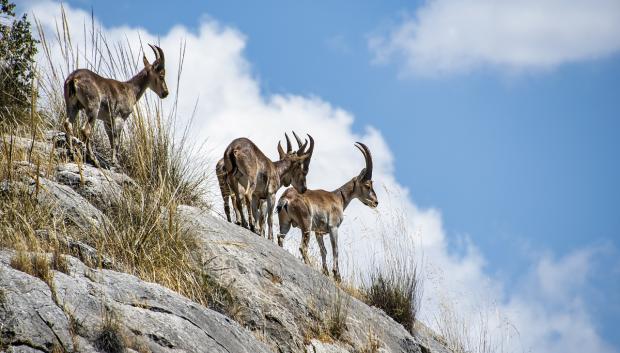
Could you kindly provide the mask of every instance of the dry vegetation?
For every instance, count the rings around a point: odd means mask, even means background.
[[[500,314],[499,310],[489,310],[489,308],[479,308],[475,310],[478,314],[467,318],[463,315],[459,313],[454,304],[444,301],[435,320],[435,325],[440,338],[449,349],[455,353],[500,353],[509,351],[510,341],[515,339],[519,339],[519,333],[515,326],[505,317]],[[489,312],[495,312],[491,316]]]
[[[381,309],[396,321],[403,325],[409,332],[413,333],[414,326],[421,299],[420,278],[416,267],[411,268],[403,264],[402,265],[383,268],[375,268],[369,275],[369,279],[364,285],[363,289],[365,293],[366,303]]]
[[[79,66],[90,68],[110,77],[127,78],[139,71],[140,56],[127,44],[116,43],[110,44],[97,28],[84,29],[84,37],[91,39],[78,55],[64,17],[52,42],[46,38],[41,26],[37,26],[46,62],[40,66],[33,88],[30,111],[23,118],[0,113],[0,172],[0,248],[10,248],[18,250],[12,264],[16,268],[39,277],[49,283],[51,269],[67,272],[68,266],[63,254],[70,254],[69,249],[62,247],[60,239],[74,239],[82,241],[95,248],[100,256],[110,259],[116,268],[170,288],[206,306],[221,294],[213,292],[203,268],[203,261],[196,251],[196,237],[181,226],[176,210],[178,205],[186,204],[204,208],[209,208],[208,184],[210,176],[201,168],[202,162],[188,159],[197,155],[196,150],[188,144],[184,134],[178,135],[174,129],[176,119],[175,112],[165,115],[160,101],[145,95],[126,124],[123,139],[124,143],[119,160],[119,170],[132,178],[137,185],[125,188],[120,198],[114,200],[113,205],[102,210],[110,221],[101,230],[85,234],[63,216],[59,208],[41,201],[39,195],[45,191],[38,181],[42,178],[54,179],[55,168],[64,161],[62,155],[56,154],[44,137],[46,131],[59,128],[65,115],[62,87],[65,76]],[[109,148],[102,132],[101,123],[97,123],[99,132],[95,147],[105,155]],[[65,62],[58,62],[56,53],[59,49]],[[28,139],[35,141],[30,145],[22,143]],[[51,258],[40,254],[52,253]],[[32,148],[36,144],[46,148]]]
[[[126,352],[126,338],[122,335],[120,322],[113,312],[104,307],[101,326],[95,340],[95,346],[99,351],[109,353],[122,353]]]
[[[367,304],[379,308],[413,334],[417,315],[419,311],[423,294],[423,283],[419,263],[420,259],[416,255],[416,248],[414,242],[415,237],[410,234],[404,214],[398,214],[389,219],[383,219],[381,237],[382,235],[383,259],[376,259],[370,270],[361,280],[362,284],[358,295]]]
[[[304,334],[304,343],[309,345],[311,340],[316,339],[323,342],[347,341],[345,335],[347,328],[347,322],[349,314],[350,297],[345,294],[342,290],[336,289],[331,293],[328,306],[321,308],[317,307],[315,303],[311,301],[308,305],[311,320]],[[327,289],[321,289],[318,291],[323,291]]]

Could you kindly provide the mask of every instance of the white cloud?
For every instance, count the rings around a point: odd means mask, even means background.
[[[616,0],[427,0],[415,13],[413,17],[406,18],[387,33],[371,37],[369,43],[377,61],[382,62],[395,58],[402,60],[402,74],[432,75],[462,72],[483,68],[506,69],[511,71],[549,69],[562,64],[602,57],[620,49],[620,2]]]
[[[243,52],[246,39],[239,31],[219,24],[211,19],[205,19],[196,31],[178,25],[166,33],[158,36],[143,29],[126,27],[102,28],[111,43],[127,41],[137,48],[139,35],[143,42],[160,42],[166,53],[168,82],[172,92],[176,89],[174,79],[179,58],[175,54],[180,42],[186,41],[187,49],[184,65],[184,75],[180,84],[179,115],[181,124],[190,117],[199,98],[192,133],[195,139],[206,139],[212,160],[217,159],[232,139],[241,136],[251,137],[268,156],[275,158],[277,142],[285,131],[309,132],[315,137],[316,147],[309,176],[309,186],[333,189],[358,174],[364,164],[362,155],[353,146],[354,141],[364,141],[371,148],[375,163],[374,180],[381,204],[375,212],[355,201],[346,212],[346,218],[341,230],[341,258],[350,274],[354,267],[367,268],[372,258],[390,257],[383,249],[383,241],[407,245],[413,243],[418,247],[415,257],[424,256],[424,272],[427,277],[422,317],[432,326],[442,302],[454,303],[458,311],[468,322],[483,313],[502,334],[504,317],[496,312],[505,312],[521,333],[520,339],[509,342],[509,351],[521,351],[522,346],[533,352],[581,352],[583,347],[598,347],[592,351],[611,352],[598,335],[583,306],[564,304],[578,302],[580,288],[586,284],[587,270],[577,282],[566,278],[571,269],[585,269],[591,257],[576,253],[564,259],[543,258],[529,275],[531,286],[514,293],[506,293],[502,280],[493,278],[486,273],[484,257],[468,239],[462,255],[455,255],[448,250],[448,239],[442,225],[441,215],[438,210],[418,208],[412,201],[407,190],[395,179],[392,153],[380,131],[368,125],[361,134],[352,132],[353,115],[319,98],[294,95],[263,95]],[[28,3],[28,12],[34,12],[50,35],[60,14],[59,5],[48,1]],[[83,43],[82,30],[84,21],[89,21],[90,13],[71,8],[66,8],[74,43]],[[552,307],[547,307],[554,295],[563,292],[570,293]],[[296,242],[299,237],[291,234],[287,240],[289,249],[296,254]],[[571,345],[554,345],[558,339],[580,343]],[[164,109],[171,109],[172,99],[168,98],[164,103]],[[52,49],[58,59],[62,61],[57,47]],[[540,288],[543,280],[549,286]]]

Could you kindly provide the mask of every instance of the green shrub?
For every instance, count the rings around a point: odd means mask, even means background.
[[[32,82],[35,76],[34,63],[34,57],[37,52],[37,41],[32,37],[31,26],[25,13],[21,18],[16,18],[14,11],[15,5],[7,0],[0,0],[0,115],[0,119],[12,115],[18,117],[29,108],[32,89]]]

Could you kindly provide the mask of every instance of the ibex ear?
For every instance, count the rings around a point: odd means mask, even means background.
[[[357,177],[357,179],[361,181],[365,179],[364,178],[366,174],[366,168],[363,168],[360,173]]]
[[[151,65],[145,55],[143,55],[143,63],[146,69],[151,69]]]

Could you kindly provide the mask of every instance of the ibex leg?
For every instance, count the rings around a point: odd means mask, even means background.
[[[329,276],[329,273],[326,262],[326,255],[327,251],[324,242],[323,238],[324,234],[323,233],[315,232],[315,236],[320,249],[321,256],[322,262],[322,271],[324,275]]]
[[[94,126],[99,113],[98,104],[96,108],[86,108],[86,114],[88,118],[86,122],[82,128],[82,134],[84,137],[84,142],[86,145],[87,153],[95,163],[96,166],[98,166],[98,162],[96,157],[93,151],[92,145],[92,141],[91,137]]]
[[[79,111],[78,106],[74,104],[66,103],[66,109],[67,117],[64,123],[65,136],[69,149],[71,156],[74,152],[73,147],[73,126],[76,122],[79,115]]]
[[[306,228],[307,229],[302,229],[302,239],[300,247],[300,251],[305,264],[309,265],[310,264],[310,260],[308,256],[308,245],[310,237],[310,230]]]
[[[244,196],[246,206],[248,215],[248,220],[249,228],[252,232],[256,231],[254,215],[253,216],[252,198],[252,194],[247,192]]]
[[[336,281],[339,282],[341,281],[341,277],[339,272],[338,259],[338,228],[334,227],[333,226],[330,230],[330,239],[332,248],[333,256],[333,274]]]
[[[267,200],[266,211],[267,215],[268,229],[268,238],[269,240],[273,240],[273,216],[275,201],[275,195],[271,195]]]

